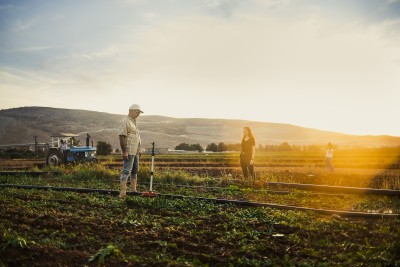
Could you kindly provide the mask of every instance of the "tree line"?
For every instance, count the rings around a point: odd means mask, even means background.
[[[256,149],[257,152],[276,152],[299,151],[306,151],[315,152],[324,151],[325,147],[324,145],[315,144],[313,145],[290,145],[288,142],[284,142],[278,145],[259,145]],[[214,142],[207,145],[205,150],[212,152],[240,151],[241,151],[241,143],[229,144],[225,144],[224,142],[214,143]],[[194,151],[203,152],[204,148],[198,143],[194,144],[181,143],[174,148],[177,150]],[[112,147],[109,143],[102,141],[97,141],[97,155],[110,155],[112,151]]]
[[[278,145],[259,145],[256,149],[257,152],[279,152],[298,151],[302,151],[317,152],[324,151],[325,145],[316,144],[310,145],[291,145],[287,142],[284,142]],[[212,152],[240,151],[241,151],[241,143],[229,144],[225,144],[224,142],[214,143],[214,142],[207,145],[205,150]],[[194,151],[203,152],[204,148],[198,143],[194,144],[181,143],[174,148],[177,150]],[[111,145],[100,140],[97,144],[97,155],[110,155],[112,151]]]
[[[283,151],[281,152],[292,151],[304,151],[317,152],[325,150],[325,145],[302,145],[304,146],[296,145],[291,145],[287,142],[284,142],[278,145],[259,145],[256,149],[257,152],[276,152]],[[12,159],[17,158],[34,158],[36,154],[28,149],[16,148],[11,148],[13,149],[0,150],[0,158]],[[225,144],[224,142],[214,143],[214,142],[207,145],[205,150],[212,152],[240,151],[241,151],[241,143],[229,144]],[[111,144],[103,141],[97,141],[97,155],[109,155],[112,153],[112,149]],[[203,152],[204,148],[198,143],[194,144],[181,143],[175,147],[176,150],[180,150],[193,151]],[[45,157],[45,151],[40,150],[38,155],[40,158]],[[79,140],[74,140],[73,144],[77,145],[79,144]]]
[[[291,145],[287,142],[284,142],[278,145],[259,145],[256,149],[257,152],[275,152],[283,151],[281,152],[294,151],[304,151],[317,152],[325,150],[325,146],[316,144],[312,145]],[[206,151],[216,152],[237,151],[241,151],[241,143],[230,144],[226,144],[223,142],[219,142],[218,144],[214,143],[211,143],[206,146]],[[196,151],[203,152],[204,149],[198,144],[193,144],[181,143],[174,148],[177,150]]]

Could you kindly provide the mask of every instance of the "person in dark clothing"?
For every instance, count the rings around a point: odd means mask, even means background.
[[[61,139],[60,142],[60,147],[63,153],[63,160],[65,164],[67,163],[68,151],[69,148],[68,147],[67,141]]]
[[[240,156],[240,162],[243,173],[244,178],[248,178],[248,173],[253,179],[255,178],[254,167],[255,145],[255,138],[253,133],[250,127],[244,127],[243,130],[243,137],[241,142],[241,146],[242,150]]]

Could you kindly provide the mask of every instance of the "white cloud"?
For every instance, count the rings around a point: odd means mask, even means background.
[[[39,20],[38,18],[34,18],[29,20],[24,21],[18,20],[13,28],[17,31],[26,31],[30,29],[36,24],[37,24]]]
[[[61,47],[59,46],[32,46],[28,47],[26,47],[14,48],[7,51],[11,52],[39,52],[52,49],[59,48]]]
[[[217,10],[222,12],[226,15],[230,15],[231,14],[233,9],[237,7],[240,1],[238,0],[203,0],[206,7],[211,10]]]
[[[120,50],[118,46],[116,45],[112,45],[108,47],[107,47],[104,49],[99,51],[93,52],[89,54],[82,56],[91,60],[99,59],[110,58],[114,56],[120,52]]]

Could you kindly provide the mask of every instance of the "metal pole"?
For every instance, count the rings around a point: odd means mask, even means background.
[[[152,154],[151,164],[150,181],[150,192],[154,191],[152,189],[153,178],[154,172],[153,173],[154,169],[154,164],[155,148],[155,144],[154,142],[150,143],[152,144],[152,151],[151,156]]]
[[[90,143],[89,141],[91,136],[87,133],[86,142],[86,147],[89,147]]]

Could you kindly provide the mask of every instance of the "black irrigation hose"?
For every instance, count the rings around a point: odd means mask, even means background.
[[[213,198],[209,198],[190,196],[168,194],[164,194],[156,193],[155,196],[159,196],[172,198],[179,199],[192,199],[197,200],[210,201],[215,203],[236,205],[240,206],[261,207],[267,207],[271,208],[289,210],[310,211],[326,215],[339,215],[343,217],[378,218],[382,219],[385,218],[399,218],[400,214],[371,213],[349,211],[333,210],[317,209],[304,207],[290,206],[268,203],[254,202],[235,200]],[[0,184],[0,187],[8,188],[31,189],[51,190],[56,191],[63,191],[83,193],[98,193],[103,194],[118,195],[119,191],[115,190],[97,189],[81,188],[61,187],[43,186],[27,185],[5,184]],[[128,195],[132,195],[139,196],[143,194],[142,192],[127,192]]]
[[[400,196],[400,190],[381,189],[367,188],[348,187],[338,186],[319,185],[311,184],[286,183],[280,182],[267,182],[266,185],[271,186],[282,186],[296,188],[306,190],[322,191],[329,192],[355,194],[372,194],[390,196]]]
[[[367,188],[348,187],[336,186],[320,185],[310,184],[288,183],[280,182],[266,182],[265,185],[267,186],[274,187],[281,186],[300,189],[305,190],[313,191],[317,191],[328,192],[326,193],[311,193],[314,194],[334,195],[347,194],[365,194],[363,195],[371,194],[387,196],[400,196],[400,190],[381,189]],[[168,186],[180,187],[195,188],[201,188],[215,190],[231,190],[227,187],[215,187],[199,186],[195,186],[176,184],[153,183],[153,185]],[[266,190],[267,193],[287,195],[293,193],[292,191],[282,191]],[[142,184],[150,184],[148,182]],[[114,181],[119,181],[118,179]],[[259,189],[255,191],[260,191]]]
[[[367,188],[336,186],[323,185],[309,184],[294,183],[278,182],[264,182],[264,186],[274,187],[281,186],[300,189],[305,190],[316,191],[320,191],[332,193],[336,193],[359,194],[372,194],[390,196],[400,196],[400,190],[385,189]],[[239,179],[228,179],[225,181],[244,181]],[[222,180],[222,178],[213,178],[216,180]]]
[[[329,192],[323,195],[340,195],[340,193],[351,194],[372,194],[388,196],[400,196],[400,190],[389,190],[383,189],[365,188],[349,187],[335,186],[319,185],[309,184],[287,183],[279,182],[268,182],[264,184],[271,187],[282,186],[312,191],[316,191]],[[173,184],[153,183],[153,185],[168,186],[182,187],[193,188],[199,188],[221,190],[231,190],[227,187],[217,187],[197,186],[183,185],[177,184]],[[294,192],[288,191],[280,191],[266,190],[267,193],[287,195]],[[316,194],[323,194],[321,193],[313,193]],[[144,184],[149,184],[148,182]]]
[[[64,191],[70,192],[87,193],[97,193],[106,194],[117,195],[120,193],[119,192],[115,190],[97,189],[83,188],[63,187],[44,186],[32,185],[28,185],[8,184],[0,184],[0,187],[10,188],[25,189],[36,189],[43,190]]]

